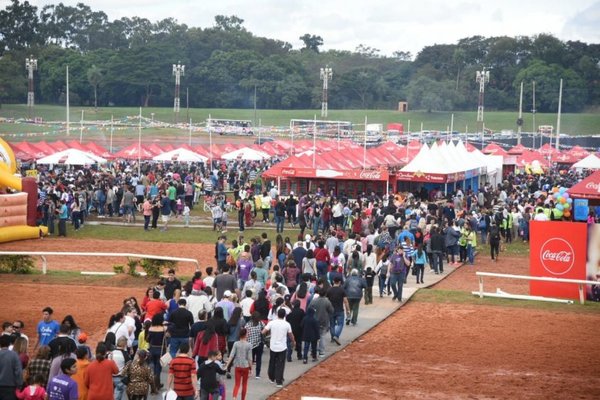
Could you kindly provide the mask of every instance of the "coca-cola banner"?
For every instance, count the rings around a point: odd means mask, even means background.
[[[547,221],[530,221],[530,275],[533,276],[569,279],[586,279],[587,233],[587,225],[582,223]],[[531,295],[562,298],[579,299],[578,285],[569,283],[557,283],[538,281],[530,281],[530,291]]]

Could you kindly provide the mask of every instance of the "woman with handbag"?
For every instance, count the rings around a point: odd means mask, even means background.
[[[156,390],[158,390],[164,386],[160,382],[160,376],[162,369],[161,362],[161,358],[165,352],[166,328],[163,324],[164,322],[164,318],[162,314],[157,314],[153,316],[150,328],[148,330],[147,340],[150,346],[149,350],[151,361],[153,365],[153,371]]]
[[[149,354],[146,350],[138,350],[133,361],[127,365],[122,373],[123,377],[123,381],[127,387],[126,392],[129,400],[146,400],[147,398],[149,389],[151,388],[151,393],[154,394],[158,393],[155,386],[155,382],[153,373],[147,362]]]

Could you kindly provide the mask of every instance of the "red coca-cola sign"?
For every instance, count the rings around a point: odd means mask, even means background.
[[[543,243],[540,250],[540,260],[544,269],[553,275],[563,275],[570,271],[575,263],[575,253],[570,243],[563,239],[559,238],[552,238]]]
[[[585,187],[588,189],[596,190],[600,192],[600,183],[590,182],[588,182]]]
[[[381,171],[379,170],[362,170],[359,175],[361,179],[374,180],[380,180],[381,178]]]
[[[285,176],[295,176],[296,174],[296,170],[293,168],[284,168],[281,170],[281,174]]]

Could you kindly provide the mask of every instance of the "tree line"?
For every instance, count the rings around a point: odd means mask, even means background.
[[[531,37],[489,37],[475,36],[462,39],[455,44],[438,44],[425,47],[416,56],[400,49],[391,56],[381,55],[378,49],[362,44],[353,51],[321,50],[323,37],[308,33],[300,37],[304,47],[295,50],[289,42],[254,35],[243,26],[244,20],[236,16],[216,15],[213,27],[189,27],[170,18],[155,22],[139,17],[126,17],[110,21],[104,12],[94,10],[80,2],[76,6],[48,5],[40,9],[26,1],[12,0],[0,13],[0,103],[25,103],[27,94],[27,75],[24,58],[32,56],[39,61],[35,76],[35,95],[37,103],[64,104],[66,87],[65,66],[70,70],[70,101],[72,105],[125,106],[172,106],[174,93],[173,64],[180,63],[187,66],[181,84],[181,105],[199,108],[252,108],[254,104],[263,109],[319,109],[322,96],[322,85],[318,70],[328,64],[333,70],[333,78],[329,83],[329,109],[394,109],[400,100],[408,100],[410,109],[434,110],[476,110],[479,86],[475,81],[476,70],[490,69],[490,80],[486,87],[485,106],[487,110],[513,110],[517,108],[520,85],[524,81],[524,111],[531,111],[534,80],[536,98],[535,109],[539,112],[555,112],[558,104],[559,79],[563,79],[563,112],[577,112],[600,105],[600,44],[590,44],[579,41],[562,41],[549,34],[541,34]]]

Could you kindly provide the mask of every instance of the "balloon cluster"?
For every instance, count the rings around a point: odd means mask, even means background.
[[[572,199],[567,191],[567,188],[563,187],[554,187],[552,190],[552,197],[555,203],[554,210],[554,214],[555,218],[560,218],[564,217],[569,218],[571,215]]]

